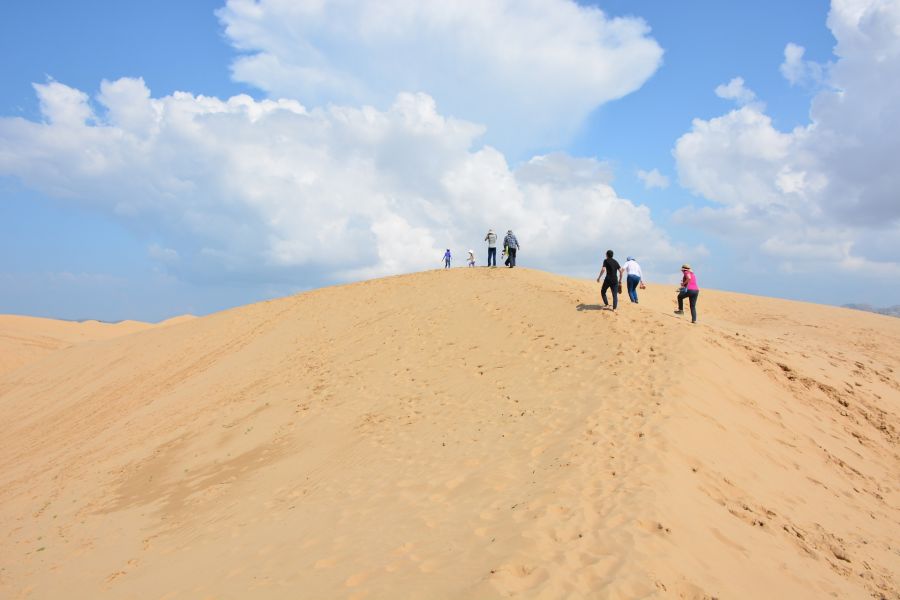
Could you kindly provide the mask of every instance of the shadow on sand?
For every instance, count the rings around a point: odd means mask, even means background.
[[[576,306],[576,310],[581,311],[607,310],[611,310],[611,307],[595,304],[585,304],[581,303]]]

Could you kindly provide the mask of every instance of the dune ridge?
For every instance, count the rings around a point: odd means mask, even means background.
[[[845,309],[703,290],[698,326],[673,316],[671,288],[649,285],[637,306],[624,303],[618,314],[599,310],[597,284],[531,270],[481,269],[426,272],[322,289],[53,352],[53,358],[0,374],[0,413],[10,429],[0,442],[0,596],[16,598],[298,598],[762,598],[900,598],[900,433],[900,320]]]
[[[196,318],[191,315],[183,315],[166,320],[156,324],[130,320],[110,323],[93,320],[79,321],[70,321],[15,315],[0,315],[0,375],[37,361],[58,350],[82,343],[113,338],[154,327],[169,326]]]

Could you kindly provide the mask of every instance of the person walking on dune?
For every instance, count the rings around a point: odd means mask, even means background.
[[[473,248],[468,250],[468,255],[467,259],[468,263],[468,267],[473,268],[476,266],[475,263],[476,261]]]
[[[451,263],[452,257],[450,249],[446,249],[445,253],[443,257],[444,264],[444,268],[447,269],[451,268]]]
[[[697,301],[699,294],[699,289],[695,274],[693,273],[689,264],[682,264],[682,271],[683,277],[677,298],[678,304],[678,309],[674,312],[678,315],[684,315],[683,302],[686,297],[689,301],[690,308],[692,319],[692,323],[696,323],[697,318],[696,307]]]
[[[504,246],[507,248],[508,256],[507,260],[509,268],[514,268],[516,265],[517,250],[519,249],[519,244],[515,235],[512,230],[508,230],[504,240]]]
[[[496,252],[497,236],[493,229],[489,229],[484,239],[488,242],[488,267],[496,267]]]
[[[623,267],[626,277],[626,283],[629,297],[632,303],[638,303],[637,288],[639,284],[641,290],[645,288],[642,278],[642,272],[640,266],[633,256],[628,256]]]
[[[603,278],[603,283],[601,289],[601,296],[605,307],[609,305],[606,293],[608,288],[612,290],[613,303],[612,310],[617,310],[618,292],[621,285],[623,270],[617,261],[613,258],[614,254],[612,250],[607,250],[605,259],[597,279],[598,284]]]

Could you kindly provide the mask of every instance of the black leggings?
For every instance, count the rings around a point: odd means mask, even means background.
[[[683,300],[688,297],[692,319],[692,322],[696,322],[697,318],[696,311],[696,305],[699,293],[699,290],[685,290],[680,292],[677,298],[679,311],[683,311]]]

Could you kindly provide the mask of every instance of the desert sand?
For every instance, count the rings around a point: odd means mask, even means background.
[[[194,315],[182,315],[154,324],[130,320],[110,323],[93,320],[79,321],[68,321],[16,315],[0,315],[0,375],[41,359],[57,350],[90,341],[104,340],[151,328],[176,324],[194,319]]]
[[[600,309],[598,284],[527,269],[459,268],[332,287],[105,339],[68,337],[36,359],[21,359],[19,346],[0,345],[0,422],[0,598],[355,598],[900,598],[900,319],[842,309],[703,289],[697,326],[673,314],[673,286],[649,285],[637,306],[623,301],[617,314]],[[46,326],[4,317],[0,333],[38,339]]]

